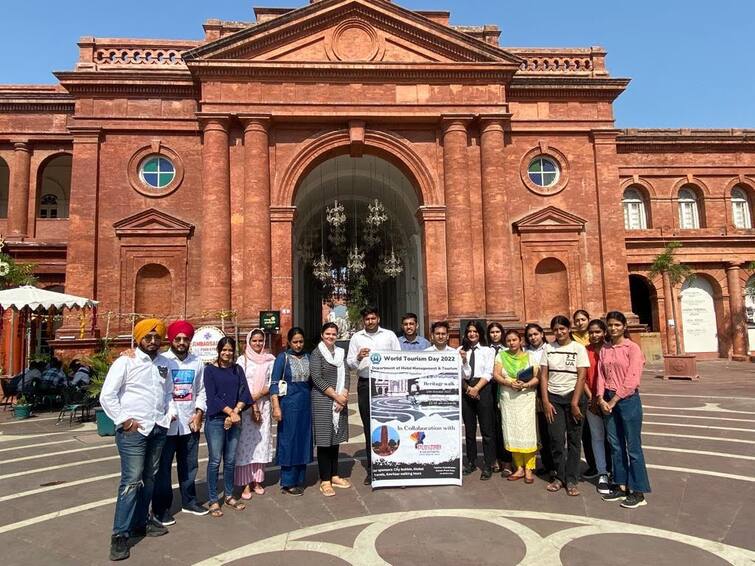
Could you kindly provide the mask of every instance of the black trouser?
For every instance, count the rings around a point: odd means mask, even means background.
[[[320,477],[320,481],[331,481],[331,478],[338,475],[338,467],[339,445],[335,445],[325,447],[317,446],[317,458]]]
[[[483,454],[484,460],[483,469],[491,469],[495,458],[495,440],[494,436],[495,418],[495,404],[490,383],[481,390],[479,399],[473,399],[462,392],[462,417],[464,422],[467,460],[469,465],[475,465],[477,457],[477,448],[476,433],[478,420],[482,438]],[[470,383],[474,386],[475,380]]]
[[[359,378],[357,386],[358,400],[358,407],[360,416],[362,423],[365,442],[365,465],[368,472],[371,468],[371,430],[370,407],[369,394],[370,380],[367,378]]]
[[[597,469],[594,453],[592,446],[592,442],[590,428],[588,424],[584,423],[582,431],[582,449],[585,455],[585,459],[588,465],[588,470],[593,471]]]
[[[498,392],[500,385],[492,380],[487,387],[492,388],[492,393],[494,400],[494,436],[496,460],[506,463],[512,463],[512,454],[505,448],[502,429],[502,417],[498,403]]]
[[[551,442],[547,419],[542,411],[536,411],[538,435],[540,443],[540,452],[541,464],[547,473],[555,471],[555,466],[553,460],[551,449]],[[539,403],[541,400],[541,395],[538,387],[537,395]]]
[[[571,400],[573,392],[563,396],[549,393],[549,400],[556,410],[553,423],[549,423],[549,430],[551,438],[551,451],[558,479],[567,486],[577,484],[579,476],[579,468],[581,453],[582,428],[585,420],[584,415],[587,409],[587,398],[583,395],[579,404],[583,417],[576,423],[571,413]]]

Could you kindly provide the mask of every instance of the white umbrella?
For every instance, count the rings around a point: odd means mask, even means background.
[[[14,308],[16,310],[20,311],[26,308],[33,312],[44,311],[54,308],[59,310],[65,308],[77,308],[95,307],[98,303],[98,301],[72,295],[41,289],[31,286],[21,286],[19,287],[0,291],[0,306],[4,309]]]
[[[92,308],[97,306],[98,302],[90,299],[42,289],[27,285],[0,291],[0,312],[11,308],[15,311],[29,313],[34,312],[49,311],[50,309],[61,310],[65,308]],[[27,357],[31,339],[30,330],[27,323],[26,350],[23,354],[23,358]],[[11,362],[12,364],[13,341],[14,332],[11,336]],[[23,369],[24,376],[26,369],[26,361],[24,358]]]

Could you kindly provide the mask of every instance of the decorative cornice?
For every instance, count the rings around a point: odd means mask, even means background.
[[[587,220],[553,206],[549,206],[524,217],[513,223],[515,230],[520,233],[567,232],[580,232],[584,230]]]
[[[634,152],[654,152],[704,150],[715,145],[717,151],[738,151],[744,148],[751,150],[755,144],[755,129],[628,129],[620,131],[617,137],[617,151],[625,153]]]
[[[295,206],[270,206],[270,222],[292,222],[295,220],[297,209]]]
[[[417,209],[416,216],[419,222],[422,223],[436,221],[446,221],[446,206],[442,205],[427,205],[425,206],[421,206]]]
[[[113,228],[117,237],[121,238],[129,236],[177,236],[186,238],[190,237],[194,229],[193,225],[159,210],[154,208],[150,208],[135,214],[114,223]]]
[[[562,76],[564,77],[540,77],[515,75],[509,85],[510,99],[540,99],[544,97],[583,98],[601,99],[611,101],[615,100],[626,88],[631,79],[615,78],[595,78]]]

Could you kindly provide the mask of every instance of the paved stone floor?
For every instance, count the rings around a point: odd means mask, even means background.
[[[698,382],[653,380],[658,368],[648,368],[641,388],[645,411],[644,446],[653,488],[648,506],[631,511],[601,500],[590,483],[581,483],[582,495],[571,499],[563,491],[550,495],[540,479],[532,486],[496,478],[482,483],[475,474],[460,487],[444,487],[372,490],[361,485],[363,477],[360,419],[352,410],[350,443],[342,447],[342,464],[357,486],[325,500],[316,488],[316,466],[309,466],[310,487],[302,498],[289,498],[273,487],[240,512],[229,511],[220,519],[175,514],[178,522],[163,538],[143,540],[133,548],[130,564],[253,564],[261,566],[280,564],[390,564],[399,565],[488,564],[579,565],[602,564],[705,565],[755,564],[755,365],[717,361],[700,363],[702,379]],[[106,563],[119,466],[113,439],[97,437],[92,423],[56,425],[53,414],[41,414],[27,421],[13,422],[9,412],[0,412],[0,545],[3,565],[77,565]],[[203,443],[200,453],[199,491],[205,495],[206,448]],[[274,469],[267,474],[270,482],[278,479]]]

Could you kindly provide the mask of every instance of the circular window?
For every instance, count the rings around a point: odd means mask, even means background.
[[[569,166],[566,157],[555,148],[540,144],[523,155],[520,164],[520,176],[524,185],[533,193],[543,196],[551,196],[563,191],[569,181]]]
[[[176,170],[173,164],[168,158],[161,156],[149,156],[141,162],[139,169],[139,175],[141,180],[150,187],[156,189],[163,189],[170,185],[176,174]]]
[[[559,178],[560,171],[558,165],[551,158],[541,156],[534,159],[530,163],[528,169],[528,175],[531,181],[537,186],[546,188],[555,185]]]
[[[132,188],[143,195],[155,198],[160,198],[169,195],[179,187],[183,179],[184,169],[180,156],[173,150],[163,145],[156,149],[153,145],[143,147],[134,153],[128,162],[127,171],[128,178]]]

